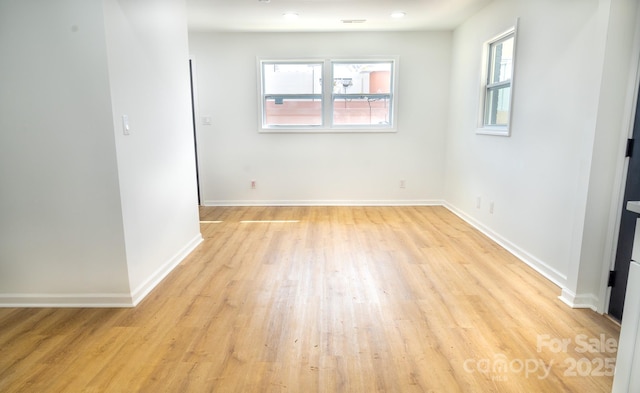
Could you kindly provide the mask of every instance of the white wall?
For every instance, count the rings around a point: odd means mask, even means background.
[[[600,288],[605,241],[609,229],[612,175],[616,172],[616,152],[624,130],[619,127],[622,111],[603,109],[601,100],[605,96],[619,104],[625,103],[627,90],[618,84],[606,93],[601,84],[616,80],[603,75],[608,32],[613,24],[622,22],[629,31],[628,22],[609,18],[609,0],[568,0],[554,1],[496,0],[454,31],[450,122],[447,143],[445,199],[453,210],[485,231],[563,288],[564,300],[573,305],[600,308],[602,303]],[[518,16],[520,20],[514,87],[512,137],[475,135],[479,100],[482,43],[512,25]],[[607,70],[620,69],[624,79],[628,77],[629,58],[616,49],[607,61]],[[605,137],[602,121],[617,117]],[[604,138],[606,145],[593,145],[596,138]],[[481,209],[476,208],[476,197],[482,197]],[[494,214],[489,213],[488,204],[494,201]],[[598,156],[597,176],[592,170]],[[579,284],[584,286],[578,294]],[[597,196],[593,190],[601,190]]]
[[[133,306],[200,241],[196,194],[194,155],[190,113],[186,19],[183,2],[171,0],[106,0],[98,3],[78,0],[35,1],[19,2],[0,1],[0,137],[0,306],[22,305],[57,306]],[[122,134],[120,114],[129,114],[132,128],[129,137]]]
[[[204,204],[371,204],[384,203],[413,204],[440,203],[443,197],[444,167],[444,135],[446,130],[450,68],[451,33],[446,32],[436,33],[418,32],[414,33],[313,33],[297,34],[189,33],[190,48],[196,71],[198,118],[211,116],[213,125],[197,124],[202,198]],[[398,133],[290,134],[258,133],[258,87],[256,57],[282,58],[372,56],[399,55]],[[257,180],[257,189],[250,189],[250,180]],[[406,189],[399,189],[400,180],[406,180]]]
[[[113,302],[126,301],[129,292],[110,100],[108,72],[104,44],[105,36],[101,3],[76,0],[0,2],[0,158],[0,303],[39,303],[45,300],[63,303],[83,302],[88,297],[103,295]]]
[[[195,152],[191,113],[185,1],[169,0],[104,0],[108,61],[110,72],[114,130],[116,144],[127,261],[131,290],[135,301],[139,300],[191,250],[202,239],[199,232],[195,170]],[[122,115],[128,115],[131,135],[124,135],[122,128]]]

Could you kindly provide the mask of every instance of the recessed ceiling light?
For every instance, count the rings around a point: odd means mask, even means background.
[[[286,19],[297,19],[299,16],[299,14],[295,12],[287,12],[283,14],[283,17]]]
[[[402,18],[406,16],[406,13],[402,11],[396,11],[391,14],[392,19],[393,18]]]

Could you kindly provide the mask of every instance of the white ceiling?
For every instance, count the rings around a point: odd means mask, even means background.
[[[451,30],[492,0],[271,0],[267,2],[256,0],[186,0],[188,12],[189,28],[193,31],[251,31],[255,32],[280,31],[396,31],[419,30]],[[395,11],[404,11],[407,15],[401,19],[394,19],[389,15]],[[292,21],[283,17],[285,12],[295,12],[300,16]],[[344,23],[340,20],[364,20],[364,23]]]

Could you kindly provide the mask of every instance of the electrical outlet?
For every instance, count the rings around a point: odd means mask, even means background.
[[[399,187],[404,189],[405,187],[406,189],[406,184],[405,180],[400,180],[400,184]]]
[[[479,195],[476,199],[476,208],[479,209],[481,208],[481,198]]]
[[[250,184],[251,188],[252,189],[256,189],[256,181],[254,180],[252,180]]]
[[[495,202],[491,201],[489,207],[489,213],[492,214],[494,213],[494,203]]]

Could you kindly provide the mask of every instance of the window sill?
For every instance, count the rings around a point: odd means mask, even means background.
[[[510,135],[510,129],[507,127],[482,127],[477,129],[476,130],[476,134],[480,135],[501,136],[509,137]]]
[[[271,133],[312,133],[318,134],[321,133],[338,133],[342,134],[353,133],[397,133],[397,128],[375,128],[369,127],[355,128],[342,128],[338,127],[332,128],[316,127],[318,128],[311,127],[307,128],[301,127],[279,127],[277,128],[259,128],[257,132],[266,134]]]

